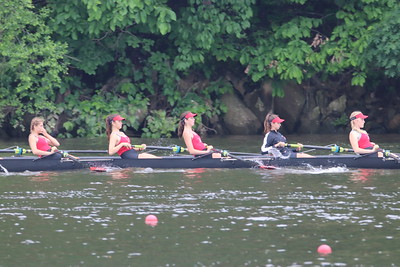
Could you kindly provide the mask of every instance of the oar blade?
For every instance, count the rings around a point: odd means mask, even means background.
[[[104,167],[96,167],[92,166],[91,168],[90,166],[90,170],[96,172],[105,172],[108,170]]]
[[[260,169],[267,170],[274,170],[278,168],[276,166],[268,165],[263,165],[259,166]]]

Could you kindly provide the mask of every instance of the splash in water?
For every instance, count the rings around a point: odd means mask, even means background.
[[[280,151],[276,148],[272,147],[269,147],[267,150],[268,153],[273,155],[276,158],[288,159],[291,156],[287,155],[289,156],[283,156]]]
[[[7,169],[0,164],[0,167],[7,176],[9,173]]]

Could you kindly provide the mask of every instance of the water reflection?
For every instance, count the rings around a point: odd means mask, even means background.
[[[352,181],[360,182],[364,183],[368,181],[371,177],[383,175],[385,174],[386,170],[372,169],[358,169],[352,171],[350,177]]]
[[[126,168],[128,169],[120,169],[113,171],[109,172],[110,175],[113,180],[122,180],[127,179],[132,177],[133,171],[131,168]]]
[[[357,170],[351,173],[351,179],[352,181],[361,182],[363,183],[369,180],[369,178],[368,177],[372,175],[374,173],[373,170],[365,169],[359,169],[361,170]]]
[[[191,169],[185,170],[184,174],[185,176],[186,177],[190,179],[197,180],[194,182],[201,182],[202,175],[205,173],[207,169],[203,168],[198,168],[194,169]]]
[[[36,182],[46,182],[50,181],[59,174],[55,172],[34,172],[36,173],[31,172],[30,180]]]

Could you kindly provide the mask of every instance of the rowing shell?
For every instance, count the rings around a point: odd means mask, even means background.
[[[0,172],[49,171],[71,170],[78,169],[87,169],[91,167],[111,167],[128,168],[133,167],[170,169],[179,168],[227,168],[231,169],[238,168],[257,168],[264,166],[267,168],[286,167],[290,166],[301,167],[309,166],[316,167],[337,167],[379,169],[400,169],[400,162],[391,158],[382,158],[370,156],[361,156],[351,154],[347,155],[323,155],[310,158],[288,158],[290,159],[275,158],[271,156],[243,156],[240,160],[233,158],[212,158],[210,157],[196,158],[192,156],[167,156],[158,158],[142,159],[122,159],[118,157],[80,157],[79,160],[63,159],[41,159],[32,156],[8,157],[0,158]]]

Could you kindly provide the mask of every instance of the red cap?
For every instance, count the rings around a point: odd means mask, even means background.
[[[275,123],[281,123],[285,121],[285,120],[278,117],[275,118],[270,122]]]
[[[358,114],[354,117],[359,118],[365,119],[369,117],[363,114],[364,113],[360,113]]]
[[[197,115],[197,114],[190,112],[188,113],[184,116],[186,119],[193,117],[196,117]]]
[[[113,120],[114,121],[121,121],[126,119],[124,118],[119,115],[118,115],[114,117]]]
[[[350,120],[354,120],[358,118],[360,118],[365,119],[369,117],[367,116],[360,112],[360,113],[355,116],[351,118],[350,119]]]

